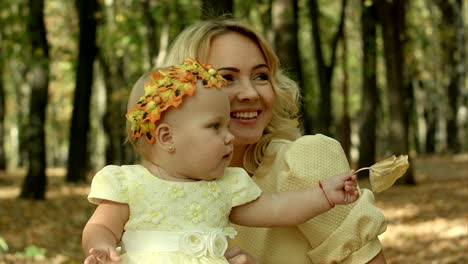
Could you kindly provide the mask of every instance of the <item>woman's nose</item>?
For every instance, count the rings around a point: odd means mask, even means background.
[[[249,80],[246,80],[240,83],[240,88],[238,93],[237,96],[240,101],[254,101],[259,99],[259,94],[254,84]]]

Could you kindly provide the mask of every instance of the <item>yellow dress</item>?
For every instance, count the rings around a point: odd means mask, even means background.
[[[377,255],[382,248],[377,236],[386,230],[384,215],[374,204],[374,198],[373,193],[366,189],[360,189],[360,197],[355,203],[348,205],[339,205],[299,226],[279,228],[253,228],[236,226],[238,233],[232,244],[236,244],[252,254],[262,264],[268,264],[351,263],[362,264],[367,262]],[[315,135],[302,137],[293,142],[286,140],[273,140],[269,145],[259,167],[252,178],[264,192],[276,192],[318,186],[318,181],[351,170],[346,157],[339,143],[335,140],[322,135]]]
[[[130,209],[129,219],[124,228],[124,233],[122,239],[122,264],[149,264],[162,263],[166,264],[189,263],[195,264],[228,263],[223,255],[227,247],[227,237],[234,237],[236,232],[229,224],[229,215],[231,208],[254,200],[262,193],[245,171],[240,168],[229,168],[223,177],[214,181],[180,182],[166,181],[152,175],[147,169],[140,165],[126,165],[122,166],[108,165],[97,173],[93,179],[88,197],[90,202],[97,204],[103,199],[128,204]]]

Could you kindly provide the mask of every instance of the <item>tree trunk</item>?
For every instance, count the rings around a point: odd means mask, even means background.
[[[135,155],[132,148],[129,144],[123,144],[126,140],[126,122],[125,117],[127,104],[127,100],[129,92],[127,88],[131,85],[128,81],[126,72],[128,72],[123,56],[116,56],[116,52],[113,49],[113,45],[108,43],[99,43],[103,48],[99,49],[97,56],[103,77],[106,94],[106,107],[102,122],[106,139],[105,152],[105,164],[128,164],[135,161]],[[115,12],[115,3],[105,8],[106,18],[100,25],[105,30],[112,34],[116,31]],[[153,37],[150,37],[142,46],[150,47]],[[156,23],[147,21],[145,27],[148,27],[150,23]],[[152,13],[148,11],[144,11],[148,16]],[[159,48],[159,44],[154,46]],[[155,52],[152,56],[155,56]]]
[[[5,92],[3,74],[4,67],[4,62],[3,58],[0,58],[0,170],[6,170],[6,155],[4,142],[5,134],[4,124],[5,120]],[[0,43],[2,42],[3,36],[2,32],[0,30]],[[2,48],[0,45],[0,54],[2,54]]]
[[[48,45],[46,37],[46,30],[44,22],[44,0],[30,0],[29,5],[30,15],[28,19],[28,31],[30,38],[32,51],[30,83],[31,91],[29,117],[29,125],[27,130],[28,165],[28,171],[21,190],[20,198],[37,199],[45,199],[46,185],[46,176],[45,172],[46,166],[45,137],[44,125],[45,123],[45,114],[48,98],[49,70],[49,60]]]
[[[338,29],[332,39],[331,50],[331,56],[329,64],[327,65],[323,56],[321,36],[320,25],[319,20],[320,16],[320,12],[317,0],[309,0],[309,10],[311,18],[312,28],[312,33],[316,62],[316,67],[318,72],[320,89],[320,97],[318,123],[318,132],[327,135],[331,135],[331,125],[333,124],[333,120],[331,104],[331,92],[332,86],[331,86],[334,68],[336,60],[336,53],[341,32],[344,28],[346,4],[347,4],[347,0],[342,0],[342,7]]]
[[[4,121],[5,123],[5,91],[3,74],[4,68],[4,59],[0,57],[0,170],[6,170],[6,156],[4,140],[5,136]],[[1,25],[0,27],[0,43],[2,43],[3,37],[3,29]],[[2,54],[2,47],[0,44],[0,54]]]
[[[147,41],[148,57],[149,69],[153,68],[156,63],[157,56],[159,49],[159,42],[157,38],[158,33],[155,31],[159,28],[156,26],[156,22],[152,14],[152,4],[151,6],[152,1],[148,0],[141,0],[141,5],[142,9],[144,26],[145,32],[145,36]]]
[[[426,121],[426,126],[425,149],[425,153],[432,154],[436,152],[436,136],[439,112],[438,114],[438,107],[435,102],[429,101],[429,104],[427,108],[424,112],[424,117]]]
[[[442,36],[441,38],[445,73],[447,79],[446,88],[447,86],[448,106],[449,112],[447,116],[447,147],[451,152],[458,153],[462,151],[464,144],[464,128],[466,124],[466,116],[464,120],[461,115],[464,99],[466,96],[465,84],[466,72],[466,60],[465,41],[463,15],[463,4],[462,0],[447,1],[439,0],[434,0],[442,13],[442,22],[440,28]]]
[[[272,30],[273,26],[271,25],[273,24],[272,19],[272,4],[273,0],[266,0],[265,3],[262,0],[262,4],[266,4],[267,8],[260,14],[262,23],[263,33],[266,39],[270,43],[274,43],[274,30]]]
[[[285,70],[287,75],[297,82],[301,83],[302,81],[301,67],[298,43],[298,23],[297,4],[297,0],[274,0],[272,3],[272,22],[274,34],[274,47]]]
[[[105,87],[107,96],[106,99],[106,111],[102,119],[105,134],[106,134],[107,141],[105,155],[106,153],[106,164],[126,164],[134,160],[134,157],[127,157],[130,151],[126,150],[132,146],[123,143],[126,139],[126,120],[125,118],[127,103],[121,96],[115,96],[125,93],[117,88],[123,86],[118,83],[125,83],[123,77],[124,67],[122,58],[112,58],[114,67],[110,67],[106,60],[101,52],[99,52],[98,56],[101,68],[103,72]]]
[[[93,81],[93,64],[97,51],[96,44],[96,33],[97,21],[95,16],[99,8],[97,0],[76,0],[75,4],[78,10],[80,30],[78,64],[76,74],[76,78],[72,121],[70,133],[68,164],[66,182],[73,182],[86,181],[87,158],[88,152],[88,143],[87,136],[90,124],[89,118],[91,90]]]
[[[395,155],[408,154],[409,150],[409,112],[411,108],[413,94],[407,70],[407,66],[405,62],[404,47],[407,40],[405,18],[406,12],[405,8],[406,0],[395,0],[391,3],[386,1],[379,1],[375,2],[382,27],[387,86],[390,112],[390,139],[392,151]],[[410,184],[414,183],[413,171],[411,166],[399,182],[404,182]]]
[[[233,12],[233,0],[202,0],[202,18],[207,19],[220,16],[226,14],[232,14]]]
[[[299,51],[298,28],[298,4],[297,0],[273,0],[271,8],[271,19],[273,31],[273,38],[274,48],[277,52],[279,58],[282,65],[282,68],[288,76],[298,83],[302,88],[302,70]],[[304,103],[302,112],[304,131],[306,134],[311,132],[308,124],[312,123],[314,118],[309,116]],[[303,90],[301,95],[305,96],[305,91]]]
[[[359,155],[358,168],[367,167],[375,163],[376,159],[376,141],[377,119],[377,115],[379,103],[379,97],[377,87],[377,43],[376,41],[377,35],[376,31],[377,19],[375,4],[366,5],[367,0],[362,0],[362,13],[361,18],[363,50],[362,65],[362,77],[361,108],[360,112],[359,145]],[[366,170],[362,172],[368,177],[368,171]]]
[[[342,58],[343,78],[342,87],[343,105],[342,128],[342,138],[341,142],[346,156],[348,160],[350,160],[351,142],[351,118],[349,112],[349,88],[348,81],[349,83],[348,76],[349,76],[348,71],[347,59],[348,55],[347,48],[347,42],[345,30],[344,28],[341,33],[342,49]]]

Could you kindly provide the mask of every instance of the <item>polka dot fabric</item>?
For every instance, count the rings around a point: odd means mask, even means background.
[[[233,244],[237,244],[257,257],[260,263],[276,264],[283,263],[293,264],[320,263],[351,263],[362,264],[372,259],[382,248],[377,236],[386,230],[385,220],[381,211],[375,206],[373,193],[365,189],[361,189],[358,201],[349,205],[338,205],[333,209],[299,226],[283,228],[257,228],[237,227],[239,234]],[[312,187],[318,187],[318,180],[324,180],[331,176],[344,173],[350,170],[346,157],[339,143],[335,140],[322,135],[315,135],[302,137],[293,142],[284,140],[275,140],[270,143],[260,166],[252,177],[264,192],[282,191]]]

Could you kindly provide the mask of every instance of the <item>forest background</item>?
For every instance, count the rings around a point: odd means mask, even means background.
[[[461,187],[461,192],[451,192],[453,200],[436,200],[442,203],[451,202],[453,206],[444,206],[453,214],[456,207],[461,215],[452,215],[448,228],[452,234],[447,240],[458,244],[444,263],[457,263],[468,258],[457,250],[468,246],[466,206],[468,169],[468,99],[466,43],[468,8],[463,0],[395,0],[391,1],[353,0],[259,0],[255,1],[137,0],[78,0],[74,1],[44,0],[5,0],[0,3],[0,261],[16,263],[32,256],[47,257],[61,256],[57,261],[72,262],[79,258],[79,231],[91,211],[90,205],[83,205],[89,181],[95,171],[107,164],[127,164],[135,161],[135,157],[125,140],[124,117],[127,96],[133,83],[142,73],[161,63],[171,42],[183,28],[195,21],[227,12],[247,20],[266,36],[277,52],[287,73],[301,84],[303,99],[303,127],[306,134],[323,133],[340,141],[353,167],[365,167],[392,154],[409,154],[412,166],[398,183],[406,185],[394,190],[409,195],[426,182],[429,191],[445,190],[446,185],[438,186],[440,180]],[[61,251],[40,244],[25,230],[39,219],[52,223],[53,215],[36,215],[54,207],[58,210],[69,208],[58,216],[63,225],[76,222],[70,248],[74,253],[59,255],[45,253]],[[394,201],[382,205],[388,214],[399,214]],[[79,214],[67,215],[74,206],[82,209]],[[450,165],[439,172],[441,159]],[[17,217],[25,218],[24,225],[14,222]],[[427,203],[430,196],[417,197]],[[44,206],[44,199],[56,207]],[[380,199],[395,199],[384,195]]]

